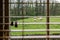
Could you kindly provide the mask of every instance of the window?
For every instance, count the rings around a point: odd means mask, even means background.
[[[5,22],[4,20],[6,20],[7,20],[8,18],[9,22],[5,21],[8,23],[7,24],[8,26],[9,24],[9,29],[7,27],[5,27],[9,30],[5,30],[6,31],[8,31],[10,35],[9,34],[10,40],[60,40],[60,35],[59,37],[60,33],[60,26],[59,28],[60,24],[60,19],[59,21],[60,17],[60,1],[58,0],[9,0],[9,4],[5,3],[7,4],[4,3],[3,7],[4,5],[3,10],[5,8],[5,10],[2,11],[4,11],[3,14],[3,22],[5,26],[3,27],[3,31],[4,29],[4,28],[6,25],[6,23]],[[9,5],[9,7],[8,8],[4,6],[6,6]],[[5,14],[7,13],[9,12],[8,16]],[[7,12],[6,9],[9,9],[9,11]],[[4,37],[4,32],[3,35]]]

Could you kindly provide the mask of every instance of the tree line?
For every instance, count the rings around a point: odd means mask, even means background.
[[[28,3],[27,4],[14,4],[14,7],[10,10],[10,13],[12,16],[45,16],[46,15],[46,8],[48,7],[46,6],[47,4],[44,4],[45,3],[45,1],[43,1],[43,4],[39,4],[36,0],[35,4],[30,4],[30,3],[34,3],[32,1],[30,2],[28,1]],[[59,16],[60,15],[60,11],[57,10],[60,10],[60,6],[59,6],[60,4],[57,4],[55,3],[53,4],[54,3],[50,4],[50,7],[49,10],[50,10],[50,14],[51,16]],[[19,3],[20,1],[17,1],[17,3]],[[42,3],[41,1],[38,2]],[[22,3],[22,2],[21,2]]]

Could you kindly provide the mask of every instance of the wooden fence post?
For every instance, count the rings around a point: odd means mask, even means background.
[[[49,30],[48,32],[49,28],[49,0],[47,0],[47,16],[46,14],[47,18],[47,24],[48,22],[47,27],[47,40],[49,40]]]
[[[1,30],[3,30],[3,4],[2,5],[3,1],[4,0],[0,0],[0,35],[0,40],[3,40],[3,31],[2,32]]]
[[[4,2],[5,7],[4,5],[5,10],[4,8],[4,12],[5,16],[4,14],[5,18],[4,16],[5,22],[5,23],[9,23],[9,0],[4,0],[5,4]],[[9,39],[9,35],[9,31],[5,31],[4,33],[4,37],[8,37],[8,38],[5,38],[5,40],[8,40]],[[4,29],[5,30],[9,30],[9,24],[5,24]]]

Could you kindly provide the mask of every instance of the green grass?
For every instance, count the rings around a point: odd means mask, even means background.
[[[45,29],[46,27],[46,25],[42,25],[36,24],[25,24],[24,27],[24,29]],[[11,29],[22,29],[23,28],[22,25],[18,25],[18,27],[16,28],[13,26],[12,25]],[[42,28],[42,26],[43,26],[43,27]]]
[[[22,32],[11,32],[11,36],[15,35],[13,36],[19,36],[20,35],[21,37],[22,33],[24,34],[22,35],[46,35],[48,33],[46,32],[24,32],[25,33]],[[58,34],[59,33],[60,35],[60,32],[50,32],[50,34],[54,34],[54,33]]]
[[[46,25],[40,24],[25,24],[24,27],[24,29],[46,29]],[[51,29],[60,29],[60,25],[55,25],[57,24],[53,25],[51,23],[50,28]],[[11,29],[22,29],[23,28],[22,25],[18,25],[18,27],[17,28],[13,26],[11,26]]]
[[[51,22],[60,22],[60,18],[54,18],[56,17],[52,18],[51,16],[50,21]],[[35,18],[27,18],[23,20],[25,21],[23,22],[35,22],[34,19]],[[45,17],[41,19],[43,20],[39,20],[37,17],[36,20],[37,18],[36,22],[46,22],[46,18]],[[24,19],[21,19],[17,21],[21,22],[24,21],[22,20]]]
[[[60,18],[53,17],[55,18],[52,18],[51,16],[50,21],[51,22],[60,22]]]
[[[42,24],[24,24],[24,30],[25,29],[46,29],[46,25]],[[46,34],[46,32],[24,32],[24,35],[28,35],[41,34]],[[60,29],[60,25],[57,24],[53,25],[51,23],[50,28],[51,29]],[[60,22],[60,18],[50,18],[50,22]],[[34,19],[35,18],[26,18],[28,19],[24,19],[24,22],[35,22]],[[17,25],[19,26],[16,28],[13,26],[9,27],[12,29],[22,29],[23,27],[23,25],[19,24],[21,25]],[[11,32],[11,35],[22,35],[22,32]],[[36,22],[46,22],[46,18],[44,18],[41,20],[39,20],[38,17]],[[60,33],[60,32],[50,32],[50,34],[55,33]],[[22,22],[23,20],[21,19],[19,20],[18,21],[18,22]]]
[[[42,34],[46,34],[46,32],[23,32],[25,33],[21,32],[11,32],[11,35],[20,35],[21,37],[22,33],[25,35],[34,35],[37,34],[35,35]]]

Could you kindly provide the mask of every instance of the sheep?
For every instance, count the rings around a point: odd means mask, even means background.
[[[36,19],[38,18],[34,17],[34,21],[38,20]]]
[[[37,18],[40,20],[42,20],[42,17]]]
[[[42,20],[42,19],[41,15],[40,17],[34,17],[34,21],[41,20]]]

